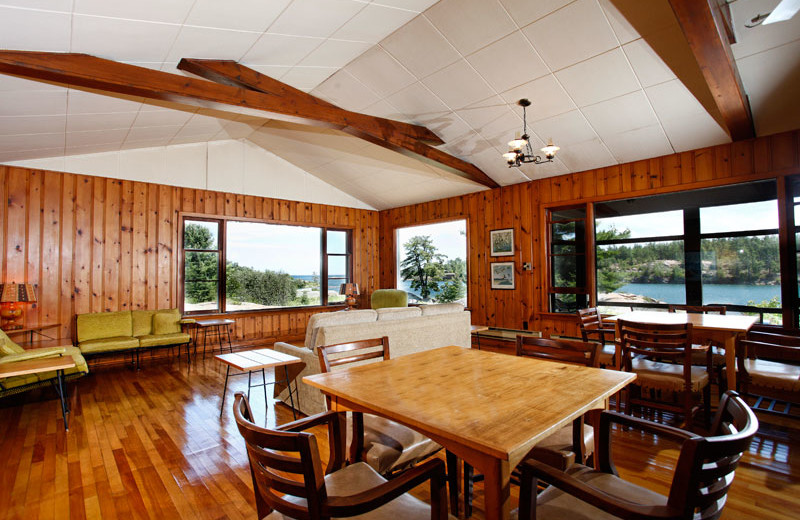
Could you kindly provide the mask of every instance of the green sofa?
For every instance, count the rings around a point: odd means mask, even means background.
[[[77,346],[83,354],[87,356],[118,352],[132,352],[139,368],[139,352],[143,349],[172,346],[186,346],[187,360],[190,360],[188,347],[192,336],[183,330],[184,326],[195,321],[190,319],[182,319],[178,309],[166,309],[154,311],[143,310],[91,313],[78,315],[76,321]]]
[[[4,332],[0,329],[0,364],[21,362],[35,359],[60,356],[72,356],[76,366],[64,371],[64,376],[67,381],[80,377],[88,373],[88,366],[79,349],[71,345],[65,346],[32,349],[26,350],[11,340]],[[28,375],[0,378],[0,397],[16,394],[39,387],[48,386],[54,383],[57,379],[56,371]]]

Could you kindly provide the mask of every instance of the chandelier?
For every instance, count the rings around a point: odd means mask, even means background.
[[[520,99],[517,104],[523,107],[523,134],[508,143],[509,147],[509,152],[502,154],[510,167],[519,167],[523,164],[531,163],[536,164],[551,162],[560,148],[552,143],[552,139],[550,139],[547,145],[540,150],[544,155],[544,159],[538,155],[534,155],[533,150],[529,141],[530,137],[527,132],[526,109],[532,103],[527,99]]]

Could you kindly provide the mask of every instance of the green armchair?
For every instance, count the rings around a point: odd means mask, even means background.
[[[391,307],[408,307],[408,296],[405,291],[397,289],[376,289],[371,296],[371,305],[372,309],[377,309]]]
[[[11,340],[4,332],[0,329],[0,364],[14,363],[34,359],[61,356],[72,356],[76,366],[64,371],[65,381],[76,379],[88,373],[88,367],[79,349],[70,345],[64,346],[40,348],[26,350]],[[24,392],[32,389],[52,385],[57,379],[56,371],[28,375],[0,378],[0,398]]]

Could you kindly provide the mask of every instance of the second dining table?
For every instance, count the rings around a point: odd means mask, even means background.
[[[512,470],[538,442],[592,409],[606,409],[609,397],[635,379],[635,374],[577,366],[451,346],[419,352],[388,360],[305,377],[304,382],[318,388],[331,398],[331,409],[371,413],[403,424],[428,436],[484,473],[486,519],[490,520],[510,517],[509,481]]]

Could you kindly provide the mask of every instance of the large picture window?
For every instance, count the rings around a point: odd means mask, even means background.
[[[595,204],[595,238],[597,304],[606,307],[658,307],[670,304],[708,305],[723,304],[735,312],[758,312],[768,322],[781,323],[780,262],[778,232],[779,223],[775,181],[755,183]]]
[[[397,229],[398,258],[397,273],[397,287],[407,291],[410,303],[433,302],[459,302],[467,306],[467,267],[466,263],[467,245],[466,220],[445,222]]]
[[[327,305],[342,302],[345,297],[339,295],[339,284],[351,281],[352,275],[351,232],[346,230],[274,224],[249,221],[186,218],[184,224],[184,313],[201,313],[249,311],[277,308]]]

